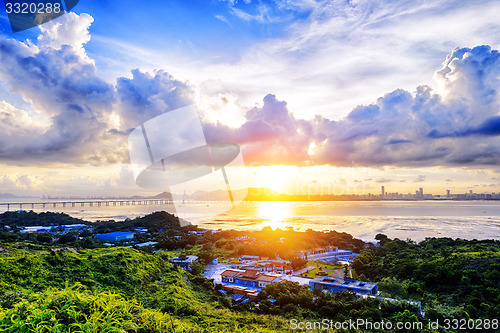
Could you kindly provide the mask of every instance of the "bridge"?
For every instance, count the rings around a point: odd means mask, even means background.
[[[0,203],[0,210],[2,207],[4,211],[9,211],[12,209],[16,209],[22,210],[25,208],[31,208],[29,209],[52,207],[54,208],[59,207],[89,207],[98,206],[96,207],[105,206],[124,206],[147,205],[173,205],[173,200],[155,199],[150,199],[134,200],[126,199],[124,200],[96,200],[74,201],[60,201],[40,202],[36,202]]]

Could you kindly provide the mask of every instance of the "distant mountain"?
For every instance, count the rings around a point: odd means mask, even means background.
[[[9,193],[0,193],[0,199],[4,199],[21,198],[39,198],[36,196],[20,196]]]
[[[151,196],[147,198],[149,199],[157,199],[172,200],[172,194],[169,192],[164,191],[164,192],[161,193],[155,196]]]
[[[171,193],[167,192],[163,192],[153,196],[134,196],[127,198],[130,199],[155,199],[168,200],[172,200],[172,196]]]

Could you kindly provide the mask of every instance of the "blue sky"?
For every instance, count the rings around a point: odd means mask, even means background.
[[[70,195],[72,191],[87,195],[128,193],[138,191],[129,171],[126,135],[139,124],[166,111],[191,103],[200,109],[207,140],[236,142],[243,147],[245,162],[254,168],[252,185],[267,185],[273,180],[275,188],[288,190],[286,184],[300,177],[306,182],[332,182],[331,186],[362,183],[364,192],[378,192],[381,182],[389,189],[406,193],[423,186],[437,193],[445,190],[487,192],[500,191],[498,163],[500,159],[498,108],[499,100],[500,61],[497,51],[500,47],[500,3],[496,1],[336,1],[332,0],[216,1],[150,1],[147,6],[130,1],[89,1],[81,0],[72,13],[36,28],[14,34],[10,32],[5,12],[0,7],[0,110],[2,129],[0,192]]]

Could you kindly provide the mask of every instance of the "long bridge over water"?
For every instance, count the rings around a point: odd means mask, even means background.
[[[99,200],[65,201],[57,201],[35,202],[18,202],[0,203],[0,209],[8,211],[12,209],[21,210],[27,208],[36,209],[34,208],[59,207],[89,207],[98,206],[96,207],[105,206],[123,206],[146,205],[173,205],[173,200],[155,199],[143,199],[139,200],[123,199],[124,200],[119,199],[117,200]]]

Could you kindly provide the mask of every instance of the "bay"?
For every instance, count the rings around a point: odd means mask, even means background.
[[[217,216],[214,212],[224,204],[215,202],[205,203],[190,203],[189,208],[192,213],[190,222],[204,228],[215,229],[258,230],[267,227],[284,229],[288,227],[303,231],[310,229],[322,231],[334,230],[351,234],[366,241],[373,241],[376,234],[382,233],[392,238],[409,239],[417,241],[430,237],[445,237],[469,239],[493,239],[500,240],[500,201],[464,201],[435,200],[431,201],[354,201],[290,202],[244,202]],[[92,207],[57,207],[35,208],[34,211],[51,211],[64,212],[72,216],[91,221],[113,219],[117,221],[144,215],[162,210],[175,214],[175,207],[171,205],[97,206]]]

